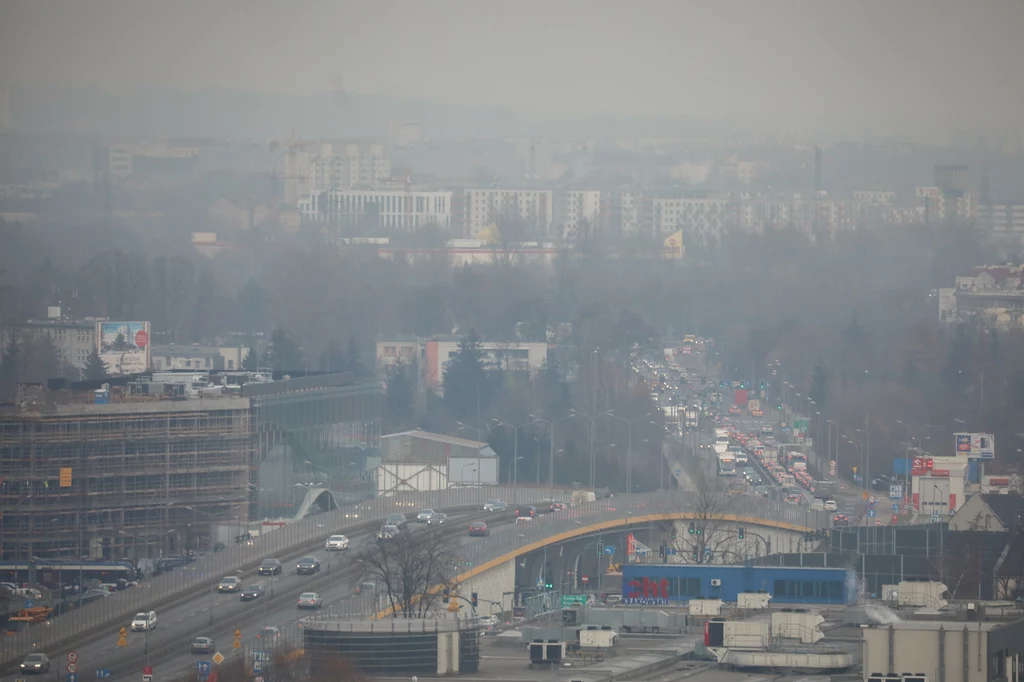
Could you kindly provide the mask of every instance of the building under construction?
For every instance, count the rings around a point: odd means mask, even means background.
[[[204,547],[211,523],[237,521],[240,526],[248,521],[249,489],[254,443],[249,399],[238,395],[203,396],[137,395],[117,387],[75,395],[68,391],[28,391],[17,405],[0,408],[0,547],[3,559],[26,559],[33,556],[100,559],[158,557]]]
[[[251,517],[293,516],[309,486],[321,486],[344,492],[357,488],[379,448],[382,391],[379,381],[354,381],[348,373],[291,378],[267,372],[155,373],[112,381],[99,390],[45,390],[40,387],[23,387],[17,404],[0,406],[0,559],[52,558],[139,559],[182,554],[186,550],[211,550],[216,527],[246,529]]]

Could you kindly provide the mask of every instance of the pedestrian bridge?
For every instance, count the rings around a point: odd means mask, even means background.
[[[452,582],[463,595],[476,592],[480,601],[510,608],[510,596],[515,590],[515,579],[518,560],[538,551],[597,536],[619,536],[623,532],[653,526],[666,529],[675,525],[677,536],[685,538],[691,520],[697,527],[711,528],[733,547],[733,552],[739,556],[771,553],[772,548],[785,549],[786,541],[793,542],[816,529],[828,526],[828,514],[799,506],[748,496],[732,498],[720,503],[721,511],[698,508],[700,500],[707,502],[707,496],[694,491],[676,490],[667,492],[616,497],[589,503],[494,530],[486,540],[472,543],[464,548],[460,572]],[[744,538],[738,538],[738,527],[745,528]],[[386,617],[392,612],[388,609],[380,612],[378,617]]]

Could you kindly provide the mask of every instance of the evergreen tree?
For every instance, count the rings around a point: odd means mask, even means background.
[[[331,339],[328,343],[327,347],[320,355],[318,364],[320,371],[335,372],[342,372],[348,370],[347,359],[342,349],[340,341],[336,339]]]
[[[472,329],[469,334],[459,342],[457,352],[451,359],[444,373],[443,382],[444,401],[455,418],[462,419],[470,415],[476,416],[483,408],[489,398],[491,385],[489,374],[484,365],[480,339]]]
[[[23,349],[20,337],[15,332],[9,336],[0,359],[0,397],[10,397],[15,393],[23,367]]]
[[[96,348],[94,348],[87,358],[85,367],[83,372],[85,380],[92,381],[104,380],[109,378],[109,374],[107,366],[101,358]]]
[[[246,355],[242,362],[242,369],[249,371],[258,371],[260,363],[260,358],[255,345],[251,345],[248,350]]]
[[[388,432],[401,431],[412,427],[414,423],[418,368],[418,363],[414,362],[410,364],[400,363],[393,366],[388,373],[384,405],[384,423]]]
[[[363,376],[366,372],[366,368],[363,364],[361,357],[361,353],[353,335],[350,335],[348,341],[345,357],[345,370],[352,372],[355,377]]]
[[[22,350],[25,358],[25,371],[23,375],[25,380],[36,383],[46,383],[48,379],[61,377],[62,361],[61,354],[50,335],[45,333],[36,337],[31,345],[24,345]]]
[[[304,360],[302,352],[297,343],[287,332],[281,324],[272,332],[271,341],[265,360],[273,370],[282,371],[294,371],[304,368]]]
[[[828,373],[822,361],[820,359],[814,367],[809,394],[811,400],[813,400],[819,410],[824,409],[828,395]]]

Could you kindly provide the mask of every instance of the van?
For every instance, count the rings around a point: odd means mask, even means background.
[[[157,615],[155,611],[141,612],[136,614],[131,623],[131,630],[137,632],[142,632],[156,629],[157,625]]]
[[[824,501],[818,498],[814,498],[811,501],[810,509],[814,511],[819,511],[824,510]]]

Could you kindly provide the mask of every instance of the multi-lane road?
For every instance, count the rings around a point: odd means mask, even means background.
[[[255,575],[255,571],[240,576],[244,585],[260,582],[264,585],[266,594],[250,602],[241,602],[239,594],[219,594],[212,590],[192,594],[172,606],[158,610],[158,628],[147,633],[126,633],[126,646],[118,646],[119,634],[117,629],[74,646],[79,673],[94,679],[96,670],[114,669],[111,680],[138,680],[143,670],[122,671],[124,663],[149,653],[149,663],[161,680],[165,680],[191,669],[197,661],[210,657],[190,654],[188,643],[196,636],[211,636],[221,654],[231,655],[235,630],[240,628],[243,642],[250,644],[265,626],[272,626],[284,630],[314,612],[298,610],[296,601],[288,600],[286,604],[269,608],[263,605],[276,597],[301,592],[304,585],[326,576],[335,576],[315,590],[323,597],[323,612],[353,613],[371,611],[375,603],[373,594],[355,592],[365,577],[355,560],[360,551],[374,540],[375,531],[365,531],[350,536],[350,550],[327,553],[322,546],[308,554],[317,557],[321,564],[321,574],[297,576],[294,561],[283,562],[283,573],[273,577]],[[450,516],[444,527],[465,529],[469,521],[488,516],[483,511]],[[54,664],[64,666],[69,651],[47,652]],[[212,613],[220,623],[228,619],[244,623],[210,627]],[[491,521],[492,527],[513,521],[511,513]],[[463,535],[458,541],[462,544],[487,540]],[[425,527],[412,521],[409,526],[413,533]],[[243,617],[251,612],[252,618]]]

